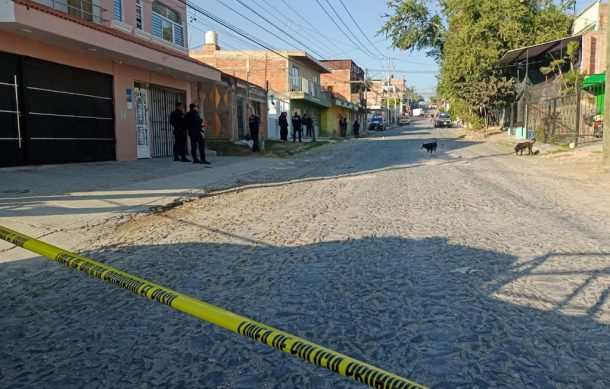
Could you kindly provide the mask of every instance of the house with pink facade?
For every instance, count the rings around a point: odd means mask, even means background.
[[[177,102],[205,104],[199,101],[202,91],[221,84],[222,72],[188,56],[186,6],[184,2],[171,0],[0,0],[0,166],[131,159],[172,156],[172,132],[167,119]]]

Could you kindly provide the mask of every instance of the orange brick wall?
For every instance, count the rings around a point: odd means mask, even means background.
[[[286,65],[286,60],[269,58],[229,57],[224,57],[219,54],[223,51],[219,51],[212,55],[201,52],[190,52],[191,56],[226,73],[250,82],[267,90],[267,82],[270,91],[282,92],[286,91],[287,82]]]
[[[346,69],[333,69],[331,74],[321,74],[320,77],[321,85],[327,90],[331,90],[338,97],[344,100],[350,101],[351,93],[350,74],[350,70]]]
[[[606,62],[607,39],[608,13],[608,9],[607,4],[603,4],[600,8],[600,30],[586,33],[583,36],[582,48],[581,69],[582,72],[589,75],[601,73],[605,72]]]

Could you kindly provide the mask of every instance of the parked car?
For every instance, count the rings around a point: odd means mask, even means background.
[[[450,116],[446,113],[442,112],[440,113],[439,113],[434,123],[434,127],[438,128],[439,127],[450,127],[452,126],[452,122]]]
[[[373,116],[370,121],[368,128],[369,131],[381,131],[385,130],[386,126],[383,117],[379,116]]]
[[[409,125],[410,123],[410,118],[406,116],[402,116],[404,117],[400,117],[398,123],[400,125]]]

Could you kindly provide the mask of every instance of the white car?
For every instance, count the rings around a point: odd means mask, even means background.
[[[410,123],[410,119],[407,117],[400,117],[398,123],[400,125],[409,125]]]

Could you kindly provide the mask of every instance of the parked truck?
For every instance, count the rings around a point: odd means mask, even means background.
[[[412,111],[413,117],[418,117],[422,116],[423,112],[423,109],[421,108],[414,108]]]

